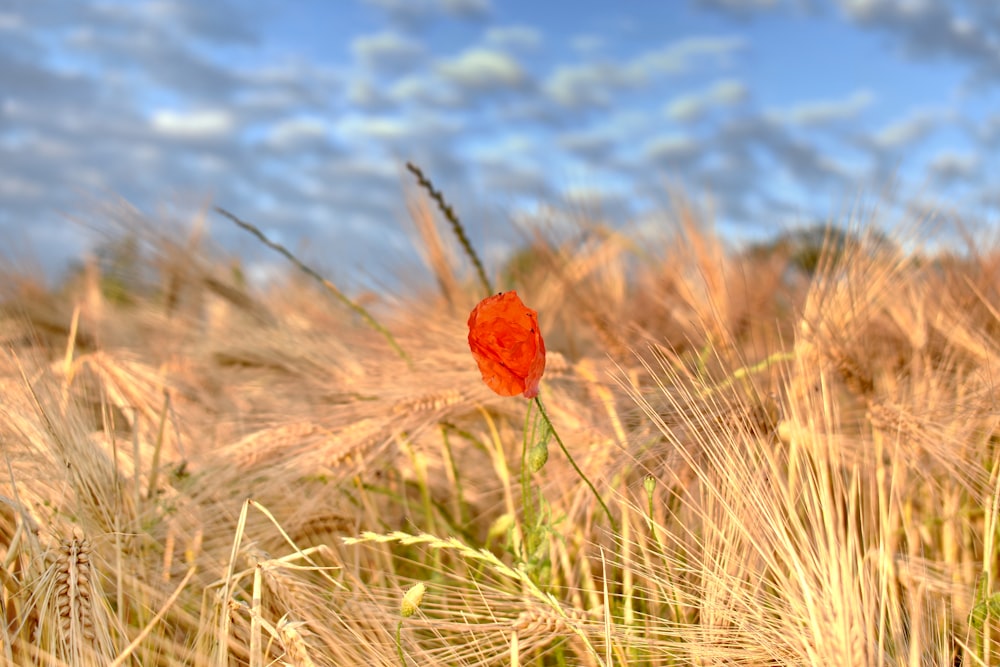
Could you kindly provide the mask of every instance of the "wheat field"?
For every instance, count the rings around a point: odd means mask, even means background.
[[[43,288],[25,272],[4,275],[0,360],[0,557],[3,665],[271,666],[354,665],[986,665],[998,662],[1000,477],[997,382],[1000,365],[1000,251],[979,240],[963,252],[929,254],[916,231],[875,234],[876,219],[857,223],[816,257],[789,243],[740,252],[725,246],[696,208],[678,204],[655,233],[581,219],[574,230],[541,228],[508,263],[484,268],[498,289],[515,289],[538,314],[549,355],[540,393],[555,432],[526,399],[495,396],[482,382],[466,343],[466,317],[483,294],[466,252],[432,202],[414,193],[409,230],[424,268],[408,276],[406,289],[338,295],[290,265],[287,276],[263,288],[248,287],[238,260],[221,253],[197,231],[171,236],[133,210],[108,213],[114,261],[90,261],[57,289]],[[581,470],[577,472],[555,442],[559,437]]]

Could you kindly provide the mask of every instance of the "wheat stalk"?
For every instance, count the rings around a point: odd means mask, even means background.
[[[517,582],[536,599],[554,611],[584,643],[597,663],[602,666],[606,664],[592,643],[588,635],[576,624],[572,623],[573,617],[553,595],[542,590],[526,571],[509,566],[487,549],[476,549],[465,544],[455,537],[443,538],[428,534],[414,535],[400,531],[380,534],[364,530],[359,537],[347,537],[342,540],[347,546],[368,543],[384,544],[395,542],[406,546],[423,545],[433,549],[454,550],[465,558],[489,565],[496,573]]]

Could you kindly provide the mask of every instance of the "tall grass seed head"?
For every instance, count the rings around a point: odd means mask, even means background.
[[[422,601],[426,588],[422,582],[414,585],[407,590],[403,597],[400,608],[400,613],[403,618],[408,618],[414,615],[418,609]]]

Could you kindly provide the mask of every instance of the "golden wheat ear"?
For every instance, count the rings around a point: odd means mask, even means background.
[[[81,642],[92,643],[95,639],[93,611],[93,589],[91,584],[93,575],[90,559],[91,555],[91,546],[88,539],[72,539],[62,542],[56,564],[56,608],[60,632],[63,641],[72,646]]]
[[[115,652],[111,637],[112,616],[106,610],[97,572],[93,565],[93,548],[90,539],[74,537],[62,540],[57,547],[50,549],[45,558],[48,564],[41,577],[37,591],[38,626],[34,632],[34,639],[38,650],[50,659],[72,665],[108,665],[114,660]]]

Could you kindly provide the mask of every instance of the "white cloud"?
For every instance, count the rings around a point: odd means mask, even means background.
[[[733,36],[716,37],[712,36],[702,36],[683,39],[661,48],[644,53],[628,63],[627,67],[634,77],[644,78],[660,74],[679,74],[691,71],[697,64],[701,64],[710,59],[717,64],[727,64],[734,53],[746,47],[744,38]]]
[[[47,105],[67,98],[79,100],[92,101],[97,88],[97,82],[79,74],[58,71],[24,59],[7,58],[0,48],[0,78],[3,82],[3,97],[7,100],[15,99],[42,105]]]
[[[788,8],[809,10],[818,5],[818,0],[696,0],[697,4],[706,8],[726,12],[734,16],[741,18],[747,17],[755,13],[761,13],[788,7]]]
[[[481,19],[486,17],[492,12],[491,0],[362,0],[367,4],[374,6],[382,10],[391,21],[397,25],[409,29],[422,26],[432,19],[443,15],[463,19]]]
[[[542,40],[541,32],[534,27],[523,25],[492,27],[487,30],[485,37],[486,43],[502,48],[506,47],[530,50],[537,48]]]
[[[598,130],[567,133],[560,136],[558,140],[559,145],[567,150],[590,160],[598,161],[605,158],[615,149],[616,141],[614,136]]]
[[[322,119],[314,117],[289,118],[279,122],[271,128],[267,138],[267,143],[279,149],[285,149],[294,148],[303,144],[322,141],[327,138],[329,131],[327,123]]]
[[[650,139],[644,147],[645,156],[656,163],[678,165],[690,162],[701,153],[702,147],[694,138],[688,135],[675,134]]]
[[[485,190],[502,193],[506,196],[516,195],[539,196],[549,192],[549,184],[545,170],[540,160],[530,157],[538,144],[533,136],[512,132],[505,132],[489,138],[470,149],[468,153],[468,162],[473,168],[475,180]]]
[[[136,3],[112,4],[91,3],[83,14],[88,22],[82,23],[63,35],[65,46],[87,62],[101,66],[103,77],[127,81],[132,72],[141,71],[146,87],[156,86],[184,99],[204,105],[215,105],[229,99],[241,83],[239,73],[226,62],[214,58],[209,49],[199,49],[198,41],[206,39],[203,35],[178,27],[179,20],[165,21],[145,5]]]
[[[367,109],[379,109],[387,107],[389,102],[381,86],[377,86],[370,80],[366,77],[361,79],[355,80],[350,83],[347,88],[347,98],[351,105],[357,107]]]
[[[502,51],[486,48],[472,48],[462,53],[453,59],[439,62],[438,69],[444,77],[463,88],[478,90],[487,90],[499,88],[519,88],[527,82],[527,74],[514,58]]]
[[[477,162],[477,178],[481,183],[484,190],[501,193],[505,196],[513,196],[520,195],[537,197],[541,198],[549,194],[550,188],[546,173],[539,166],[528,164],[505,162]]]
[[[543,87],[545,92],[550,98],[564,107],[575,108],[610,105],[616,92],[637,87],[642,81],[613,63],[605,62],[599,62],[581,65],[559,66],[546,80]]]
[[[355,138],[359,136],[386,141],[393,141],[405,138],[410,135],[412,127],[400,118],[381,116],[351,116],[339,124],[344,138]]]
[[[335,133],[339,141],[356,149],[363,149],[370,153],[377,153],[387,146],[393,151],[401,148],[408,152],[420,153],[428,146],[443,151],[449,138],[462,128],[460,122],[446,119],[435,113],[414,112],[403,115],[387,115],[353,114],[338,120],[336,124]],[[390,163],[398,164],[398,160],[392,159]]]
[[[456,108],[462,104],[462,98],[452,87],[445,84],[436,77],[429,76],[422,74],[413,74],[401,78],[390,86],[388,93],[390,99],[401,104],[414,103],[425,107]]]
[[[943,120],[941,113],[933,110],[918,110],[904,118],[887,124],[873,135],[873,142],[879,149],[896,149],[910,146],[923,139],[935,130]]]
[[[572,210],[581,212],[585,215],[598,216],[603,219],[618,220],[623,220],[633,213],[631,209],[631,197],[617,188],[611,185],[586,184],[566,186],[558,195],[561,200],[570,204]],[[574,218],[566,221],[568,225],[567,230],[574,230],[578,225],[578,219]]]
[[[997,82],[1000,77],[1000,19],[996,3],[987,1],[958,3],[939,0],[838,0],[842,15],[864,27],[881,30],[898,40],[905,54],[914,59],[929,59],[944,56],[968,64],[979,79]]]
[[[387,69],[396,70],[414,66],[424,52],[422,45],[392,30],[373,34],[359,36],[352,41],[351,48],[356,57],[365,65],[377,69]]]
[[[4,176],[0,176],[0,197],[14,199],[34,199],[39,198],[43,195],[44,191],[40,183],[13,175],[8,175]]]
[[[78,192],[117,192],[146,210],[179,192],[213,193],[220,204],[241,206],[254,221],[283,229],[290,244],[308,233],[317,243],[365,252],[356,233],[330,222],[330,211],[359,228],[376,230],[402,210],[400,162],[412,158],[457,197],[464,218],[482,220],[477,204],[485,190],[516,194],[517,205],[531,197],[556,200],[558,185],[582,171],[601,184],[622,183],[623,192],[659,196],[664,170],[717,197],[720,215],[750,221],[773,220],[786,205],[823,206],[883,165],[910,171],[901,152],[940,129],[916,156],[930,185],[964,184],[985,191],[994,161],[985,142],[1000,143],[1000,119],[990,124],[985,97],[958,97],[953,89],[903,89],[947,110],[929,111],[881,95],[884,71],[918,73],[920,65],[887,62],[864,80],[879,96],[879,114],[899,114],[897,122],[865,128],[876,97],[867,89],[761,112],[747,85],[765,74],[744,56],[795,57],[800,53],[745,40],[728,32],[670,43],[642,41],[652,33],[616,21],[610,8],[583,23],[592,34],[567,33],[561,24],[542,34],[538,17],[479,0],[371,0],[385,11],[362,8],[358,22],[339,26],[320,62],[265,23],[268,15],[248,10],[227,27],[225,5],[194,0],[80,0],[52,13],[59,0],[34,0],[0,11],[0,165],[0,223],[8,233],[26,220],[56,227],[57,211],[79,211]],[[915,59],[936,56],[946,77],[957,61],[978,73],[990,71],[991,44],[1000,44],[1000,14],[988,0],[868,0],[864,3],[833,0],[842,8],[819,16],[824,22],[844,19],[856,34],[864,25],[888,35]],[[688,0],[738,14],[769,10],[767,0]],[[649,99],[668,101],[664,111],[676,120],[712,119],[677,135]],[[938,138],[958,138],[951,148],[923,160]],[[493,13],[497,23],[468,24],[452,19]],[[491,90],[516,92],[476,106]],[[797,0],[774,0],[775,8],[793,8]],[[798,81],[774,81],[784,93]],[[261,48],[243,48],[262,36]]]
[[[434,9],[433,5],[426,0],[362,0],[367,4],[377,7],[385,13],[391,21],[407,26],[411,26],[422,22],[429,18]]]
[[[189,112],[180,112],[162,109],[153,112],[151,120],[152,127],[155,132],[175,138],[206,139],[225,137],[233,132],[235,128],[235,120],[232,114],[226,110],[212,109]]]
[[[30,150],[38,157],[44,159],[63,161],[74,159],[78,156],[78,146],[70,141],[62,140],[42,135],[33,137],[30,143]]]
[[[691,122],[696,121],[703,117],[712,107],[737,105],[748,97],[748,88],[743,82],[733,79],[726,79],[717,82],[704,91],[680,96],[668,103],[665,112],[668,117],[679,122]]]
[[[265,66],[240,73],[241,88],[236,106],[242,110],[248,103],[263,109],[278,109],[282,118],[289,113],[300,113],[305,110],[321,110],[328,104],[330,92],[344,86],[344,75],[329,65],[305,61],[299,58],[287,58]]]
[[[570,42],[571,47],[578,52],[585,54],[590,54],[599,51],[605,44],[605,38],[599,35],[589,34],[581,34],[573,37]]]
[[[688,122],[696,120],[700,118],[704,115],[706,105],[703,96],[699,94],[691,94],[677,97],[668,104],[665,110],[666,115],[675,121]]]
[[[445,13],[464,18],[480,18],[489,14],[492,8],[489,0],[439,0],[441,8]]]
[[[786,110],[774,112],[776,116],[801,125],[811,126],[822,125],[834,122],[852,119],[871,106],[875,99],[875,95],[870,90],[858,90],[846,98],[806,102],[795,105]]]
[[[557,138],[559,146],[579,157],[596,164],[609,164],[619,148],[627,148],[636,141],[636,137],[641,137],[648,133],[651,119],[649,114],[628,108],[601,115],[600,121],[582,130],[574,130],[562,133]],[[654,125],[659,126],[658,122],[654,121]]]
[[[209,40],[215,43],[231,43],[247,45],[255,45],[258,40],[257,33],[248,25],[246,12],[240,12],[238,8],[223,0],[213,0],[213,2],[193,2],[182,0],[151,0],[140,5],[140,10],[148,15],[154,22],[165,23],[180,27],[184,31],[194,38]]]
[[[678,41],[661,48],[650,50],[625,63],[606,60],[590,62],[579,65],[563,65],[556,68],[545,81],[544,89],[549,98],[565,107],[574,108],[609,106],[619,92],[636,89],[649,84],[657,77],[664,75],[675,75],[691,71],[696,65],[710,60],[726,63],[730,54],[746,46],[741,38],[731,37],[696,37]]]
[[[797,210],[807,213],[819,211],[826,215],[824,207],[834,205],[827,197],[843,196],[846,187],[858,188],[866,164],[852,164],[840,152],[831,153],[812,136],[801,132],[773,112],[765,111],[752,116],[735,117],[727,122],[719,135],[710,139],[715,151],[711,166],[702,170],[703,176],[721,195],[721,209],[747,222],[761,215],[772,216]],[[805,205],[796,195],[807,197]]]
[[[736,79],[726,79],[714,83],[709,89],[707,93],[708,98],[714,102],[724,105],[732,105],[741,103],[749,96],[749,89],[745,83]]]
[[[7,12],[0,12],[0,31],[7,31],[14,32],[20,30],[24,27],[24,19],[19,15]]]

